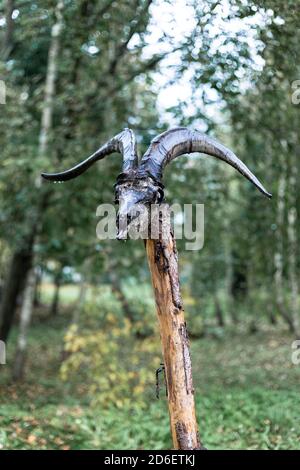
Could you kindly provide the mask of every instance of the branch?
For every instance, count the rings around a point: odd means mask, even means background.
[[[12,18],[12,14],[14,9],[14,0],[7,0],[5,10],[6,28],[3,42],[0,53],[0,57],[4,62],[7,61],[13,48],[13,40],[14,22]]]
[[[95,93],[98,97],[99,89],[104,88],[107,96],[112,96],[119,91],[122,87],[125,80],[128,84],[136,77],[148,71],[154,70],[157,65],[165,58],[170,54],[175,52],[181,49],[181,47],[177,47],[171,51],[159,54],[154,55],[152,58],[147,61],[142,63],[141,67],[134,70],[127,74],[122,83],[109,83],[114,86],[109,86],[108,79],[102,79],[97,82],[95,91],[91,94],[86,97],[87,103],[93,103],[95,98]]]
[[[115,71],[120,60],[125,53],[127,49],[128,44],[135,33],[137,33],[144,21],[144,15],[148,12],[149,8],[153,1],[154,0],[147,0],[145,5],[141,12],[137,8],[140,0],[136,0],[135,5],[137,12],[135,18],[131,20],[131,24],[126,40],[119,45],[113,58],[110,62],[108,69],[109,75],[114,75]],[[138,19],[136,22],[134,21],[137,17]]]

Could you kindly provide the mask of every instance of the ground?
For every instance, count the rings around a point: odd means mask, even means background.
[[[166,401],[163,392],[160,400],[155,399],[155,371],[153,371],[153,381],[146,392],[150,404],[146,410],[117,409],[112,402],[106,409],[92,409],[80,384],[72,385],[62,382],[59,373],[62,356],[63,336],[69,321],[67,316],[61,315],[53,320],[35,321],[31,328],[26,380],[18,385],[10,383],[9,364],[13,357],[16,332],[14,331],[7,352],[8,365],[0,367],[0,403],[0,448],[5,449],[171,449]],[[283,330],[278,331],[269,327],[253,335],[228,329],[218,335],[192,341],[192,354],[198,419],[202,441],[208,449],[300,449],[300,419],[299,415],[300,399],[299,387],[300,365],[293,365],[291,359],[293,338]]]

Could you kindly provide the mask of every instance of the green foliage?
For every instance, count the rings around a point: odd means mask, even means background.
[[[113,388],[107,402],[99,402],[92,407],[83,382],[81,372],[69,382],[61,381],[60,374],[61,357],[58,353],[69,317],[63,316],[48,323],[47,328],[41,323],[34,324],[31,331],[27,381],[19,386],[7,385],[8,368],[3,369],[0,379],[1,418],[0,446],[4,449],[163,449],[171,447],[167,406],[162,388],[160,401],[155,398],[155,365],[148,362],[148,352],[137,352],[150,379],[145,391],[137,398],[138,407],[133,399],[125,406],[117,407],[112,397],[116,393]],[[192,354],[196,391],[197,413],[203,442],[210,449],[300,449],[298,408],[299,404],[298,384],[299,380],[299,366],[293,366],[290,360],[292,338],[281,330],[277,332],[273,329],[249,337],[245,332],[236,333],[228,331],[222,340],[206,338],[192,342]],[[132,370],[131,357],[123,355],[121,362],[123,370]],[[101,367],[101,376],[108,379],[110,371]],[[146,349],[136,337],[131,344],[139,343],[139,351]],[[146,400],[147,409],[138,405]],[[128,394],[131,387],[128,379]],[[105,339],[111,338],[109,331]]]
[[[62,380],[71,381],[76,374],[76,381],[80,379],[85,385],[93,406],[110,407],[112,403],[118,408],[133,406],[140,408],[146,407],[146,390],[150,385],[153,379],[153,371],[160,365],[160,357],[158,353],[160,346],[155,337],[149,337],[141,342],[134,334],[134,327],[128,319],[119,322],[110,312],[102,322],[101,329],[87,329],[83,328],[78,332],[78,325],[71,325],[65,336],[64,347],[64,353],[67,357],[61,368]]]
[[[106,140],[126,126],[152,128],[157,121],[154,97],[148,72],[155,67],[160,57],[151,57],[150,63],[142,58],[142,50],[145,43],[145,32],[149,21],[148,2],[143,0],[119,5],[115,2],[98,1],[89,5],[85,2],[67,2],[63,11],[64,23],[58,59],[58,72],[55,87],[53,119],[48,151],[46,156],[38,155],[38,144],[41,125],[41,112],[44,106],[44,93],[51,28],[54,22],[55,2],[26,2],[18,7],[19,15],[13,22],[13,47],[10,60],[0,64],[1,79],[5,80],[7,91],[7,104],[1,107],[0,121],[1,159],[0,192],[1,216],[1,237],[9,240],[11,247],[20,246],[31,228],[30,222],[43,193],[47,193],[43,216],[39,252],[42,258],[54,257],[63,261],[81,264],[88,252],[95,249],[95,211],[100,202],[113,201],[113,184],[120,168],[119,159],[103,165],[88,174],[83,180],[57,187],[48,185],[40,190],[35,186],[41,172],[71,165],[93,152]],[[126,47],[134,35],[137,47]],[[6,30],[1,23],[0,34]],[[58,217],[58,213],[64,213],[66,217]],[[142,80],[136,80],[141,74]],[[34,40],[27,40],[33,36]]]
[[[291,104],[291,82],[297,78],[298,48],[298,14],[293,2],[251,1],[234,0],[225,11],[213,1],[193,3],[195,28],[179,49],[180,65],[172,67],[179,81],[189,72],[193,92],[190,104],[178,98],[178,106],[171,110],[176,123],[195,126],[214,134],[234,149],[237,153],[274,193],[274,204],[265,200],[233,170],[212,158],[189,157],[176,160],[165,172],[166,198],[173,203],[205,203],[205,245],[200,252],[185,252],[183,242],[178,243],[182,265],[182,284],[190,289],[197,300],[195,311],[203,309],[198,299],[205,303],[221,289],[230,295],[234,275],[241,270],[250,290],[272,285],[274,272],[274,255],[277,233],[283,234],[284,275],[288,289],[289,264],[289,243],[287,231],[287,214],[290,206],[299,204],[298,190],[294,189],[285,195],[286,209],[282,226],[278,227],[276,222],[278,179],[283,172],[288,178],[292,165],[297,166],[299,115],[297,106]],[[154,134],[169,126],[169,114],[159,116],[156,106],[157,88],[152,74],[162,56],[155,55],[146,61],[143,51],[147,43],[149,25],[151,20],[146,1],[118,4],[100,0],[88,6],[85,2],[69,2],[64,10],[64,25],[58,62],[53,122],[47,157],[38,156],[38,138],[44,98],[45,75],[54,11],[54,2],[22,4],[14,25],[15,46],[11,53],[11,60],[1,64],[1,72],[7,84],[8,98],[0,116],[1,163],[0,186],[0,212],[1,237],[9,252],[20,246],[31,229],[31,222],[40,194],[35,188],[35,181],[41,171],[67,168],[91,153],[104,141],[125,126],[131,126],[139,136],[139,147],[144,150]],[[91,283],[111,283],[110,272],[114,271],[119,280],[135,277],[144,282],[149,279],[142,244],[134,242],[123,244],[97,240],[95,211],[100,202],[113,202],[113,185],[120,168],[120,159],[111,156],[78,179],[61,185],[46,185],[48,196],[41,223],[42,233],[37,247],[40,263],[47,267],[49,260],[83,275],[85,260],[90,259],[88,278]],[[146,313],[135,301],[134,314],[137,321]],[[271,296],[265,298],[266,306],[273,301],[273,288],[268,289]],[[38,33],[31,42],[26,41],[38,25]],[[230,24],[240,25],[231,31]]]

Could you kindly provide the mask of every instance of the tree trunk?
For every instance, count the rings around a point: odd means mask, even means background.
[[[259,308],[258,308],[256,292],[257,292],[257,284],[255,272],[255,251],[253,246],[249,248],[249,259],[247,267],[247,296],[245,300],[245,303],[247,307],[247,313],[249,317],[250,322],[249,323],[249,333],[254,334],[259,331],[258,322],[259,317],[257,311],[258,313]]]
[[[274,326],[277,325],[278,321],[277,322],[277,317],[274,312],[273,305],[270,303],[268,303],[266,307],[267,309],[267,314],[270,324]]]
[[[216,295],[215,300],[215,313],[217,324],[220,327],[224,327],[225,325],[225,323],[223,313],[219,300]]]
[[[54,289],[54,293],[53,298],[51,304],[50,310],[50,314],[53,318],[54,317],[56,316],[58,312],[59,300],[60,289],[62,280],[61,273],[59,273],[56,277],[55,275]]]
[[[58,0],[55,11],[56,17],[56,21],[51,30],[51,41],[48,56],[47,72],[46,77],[44,106],[41,119],[41,128],[39,138],[39,156],[46,156],[48,149],[49,138],[52,127],[53,107],[53,103],[55,91],[55,84],[57,73],[57,64],[60,42],[60,37],[63,24],[62,10],[64,6],[63,1]],[[42,182],[39,177],[39,182]]]
[[[59,39],[63,23],[62,11],[63,7],[63,1],[58,0],[55,12],[56,16],[56,22],[53,26],[51,32],[51,40],[49,49],[45,89],[45,104],[42,112],[38,154],[41,158],[46,155],[48,148],[49,137],[52,126],[53,102],[55,87],[55,83],[57,71],[57,62],[59,47]],[[31,221],[32,227],[32,235],[30,238],[30,252],[34,253],[36,240],[39,232],[42,214],[47,204],[48,192],[41,192],[40,199],[36,208],[33,212]],[[30,283],[32,278],[28,267],[27,272],[23,270],[23,278],[25,278],[25,291],[27,294],[24,298],[22,309],[26,309],[26,316],[30,319],[32,314],[34,297],[31,293],[32,287]],[[36,189],[38,190],[41,184],[39,178],[36,182]],[[26,346],[26,341],[23,341],[24,346],[22,352],[23,357]],[[25,329],[25,334],[27,334],[28,322]],[[34,270],[34,266],[31,268]]]
[[[36,280],[34,292],[34,299],[33,304],[34,302],[34,307],[39,307],[41,304],[41,295],[42,277],[42,269],[40,268],[37,273],[36,276]]]
[[[244,301],[247,297],[249,289],[248,282],[248,276],[247,265],[244,259],[242,259],[240,255],[237,251],[232,251],[232,273],[230,290],[232,298],[234,299],[234,302]]]
[[[170,421],[173,443],[175,449],[189,450],[202,448],[200,441],[196,419],[190,350],[180,291],[176,245],[171,232],[167,241],[155,240],[146,240],[146,249],[155,297],[161,338],[169,407]]]
[[[13,255],[11,260],[9,269],[5,284],[3,287],[3,292],[0,313],[1,324],[0,329],[0,339],[6,342],[8,338],[13,322],[17,305],[17,301],[19,296],[22,291],[24,284],[24,280],[32,263],[32,252],[28,246],[25,250],[16,251]]]
[[[233,259],[230,236],[229,238],[228,234],[225,238],[225,243],[224,247],[226,268],[225,275],[225,285],[227,301],[227,310],[230,316],[231,320],[234,325],[238,324],[239,320],[236,311],[237,311],[237,307],[232,294],[233,272]],[[229,235],[230,232],[230,224],[229,222],[230,218],[228,214],[225,218],[225,229]]]
[[[78,299],[76,303],[76,305],[72,318],[71,324],[78,324],[79,322],[80,314],[83,308],[86,298],[88,288],[85,277],[83,277],[80,284],[79,291]]]
[[[277,211],[276,224],[277,226],[275,235],[276,237],[276,247],[274,255],[274,265],[275,269],[274,274],[275,297],[277,308],[281,316],[287,324],[291,333],[295,333],[295,329],[292,318],[287,312],[284,300],[283,270],[283,229],[285,217],[284,218],[285,210],[286,177],[285,167],[280,175],[278,191]]]
[[[12,15],[14,8],[14,4],[15,4],[14,0],[6,0],[5,11],[6,28],[5,31],[1,49],[0,52],[0,57],[3,62],[7,61],[13,48],[13,36],[14,24],[13,20]]]
[[[292,162],[291,169],[290,168],[289,186],[290,202],[288,212],[288,256],[289,278],[291,294],[291,315],[295,333],[298,335],[299,331],[299,293],[297,271],[298,240],[297,233],[297,209],[296,205],[297,203],[296,199],[297,191],[297,167],[295,162]]]
[[[33,267],[32,267],[29,272],[25,290],[24,291],[24,297],[22,306],[21,310],[20,319],[19,334],[17,344],[17,349],[14,363],[12,376],[15,381],[22,379],[24,374],[24,368],[26,356],[27,336],[32,314],[32,306],[34,294],[35,282],[35,271]]]
[[[88,283],[89,279],[89,275],[91,267],[90,268],[91,263],[91,259],[90,258],[86,258],[84,262],[83,269],[81,275],[81,281],[80,283],[78,299],[75,306],[71,322],[71,324],[77,324],[79,323],[80,315],[84,307],[86,300],[89,285]]]

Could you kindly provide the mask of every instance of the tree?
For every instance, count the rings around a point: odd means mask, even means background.
[[[2,133],[5,144],[6,171],[1,175],[4,187],[3,196],[6,190],[8,196],[4,206],[5,227],[2,236],[9,239],[14,248],[4,296],[1,307],[2,328],[1,337],[7,339],[14,316],[17,298],[23,286],[21,281],[25,278],[32,262],[32,251],[43,251],[41,244],[36,244],[37,226],[41,234],[41,243],[45,239],[42,232],[47,220],[47,212],[52,201],[51,191],[42,187],[37,191],[31,192],[41,168],[49,167],[56,160],[68,159],[75,155],[98,147],[100,138],[109,130],[122,128],[134,112],[135,106],[143,100],[135,90],[146,85],[136,83],[134,79],[154,68],[160,59],[160,54],[144,61],[141,53],[145,41],[144,36],[149,19],[149,7],[152,2],[139,0],[133,5],[122,5],[122,15],[114,2],[97,1],[92,5],[85,0],[68,6],[64,13],[65,30],[61,42],[61,53],[56,65],[58,73],[56,96],[50,99],[53,110],[53,121],[45,106],[40,142],[36,138],[41,118],[42,91],[47,75],[47,58],[53,9],[51,2],[47,5],[49,14],[43,16],[41,6],[35,3],[34,15],[25,17],[30,10],[29,3],[22,4],[20,19],[16,19],[16,46],[13,51],[14,57],[14,67],[10,75],[10,83],[24,104],[24,118],[30,123],[25,134],[20,122],[12,127],[17,114],[12,105],[7,107]],[[17,156],[21,148],[15,146],[16,134],[23,144],[23,157],[17,161],[22,165],[23,176],[13,190],[6,185],[15,169],[15,162],[11,155]],[[25,51],[22,39],[41,17],[42,25],[32,47]],[[90,214],[94,213],[99,195],[95,190],[81,191],[85,194],[84,204],[91,208]],[[70,189],[62,189],[60,198],[55,198],[54,204],[62,204],[63,197],[77,198],[78,187],[74,186]],[[88,215],[80,213],[81,220],[76,216],[76,228],[80,226]],[[139,40],[135,48],[129,47],[129,42],[135,34]],[[94,174],[86,185],[93,187],[92,181],[98,178]],[[82,19],[79,30],[73,19]],[[21,198],[23,210],[14,201]],[[153,119],[156,112],[153,105],[153,113],[147,113]],[[47,152],[39,147],[46,144]],[[94,223],[91,216],[88,223]],[[110,15],[110,23],[105,19]],[[18,271],[19,275],[9,275]],[[135,123],[141,124],[138,118]],[[61,228],[66,230],[66,225]]]

